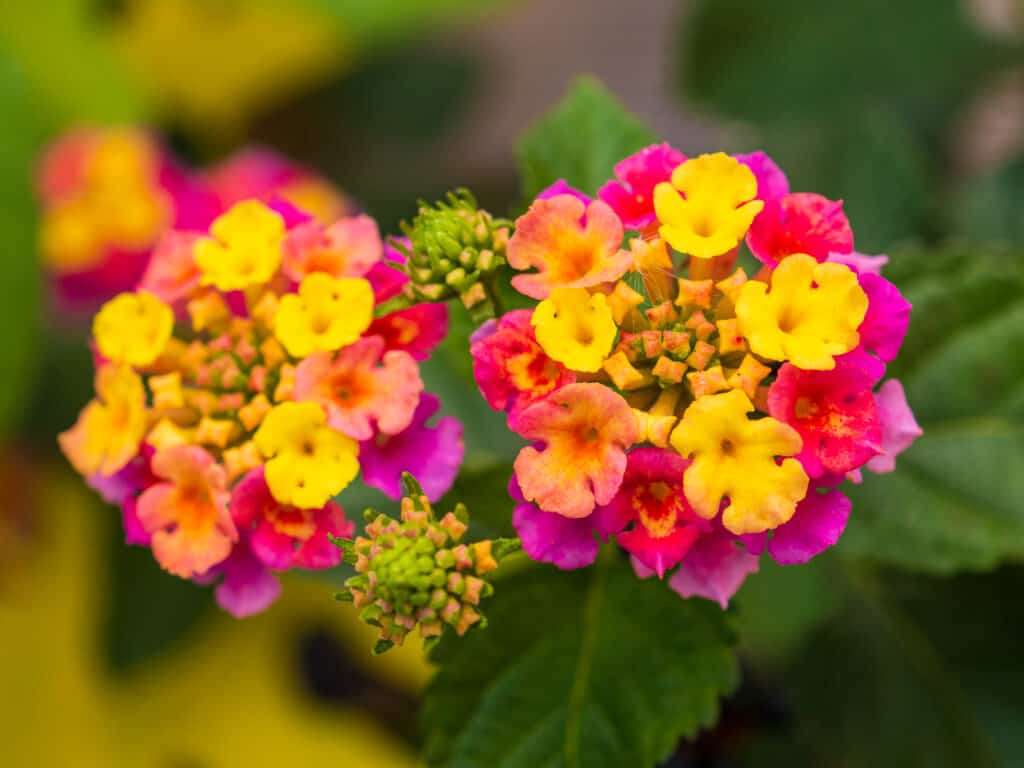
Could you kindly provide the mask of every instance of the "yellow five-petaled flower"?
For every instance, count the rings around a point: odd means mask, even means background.
[[[582,372],[597,372],[612,348],[617,331],[612,312],[604,295],[599,293],[591,294],[584,288],[554,288],[548,297],[536,307],[531,321],[535,329],[537,340],[549,357],[566,365],[569,369]]]
[[[282,244],[285,234],[285,223],[280,215],[259,201],[247,200],[238,203],[215,220],[210,227],[211,237],[200,238],[194,246],[193,255],[201,274],[201,285],[212,285],[221,291],[239,290],[269,282],[279,268],[282,258]]]
[[[330,352],[355,342],[369,326],[372,320],[374,303],[374,293],[368,281],[362,278],[335,278],[325,273],[317,272],[304,277],[297,294],[288,294],[282,297],[274,319],[275,335],[292,357],[304,357],[316,351]]]
[[[155,361],[163,351],[172,334],[174,319],[172,310],[158,298],[144,291],[136,293],[122,293],[105,303],[93,320],[93,333],[99,352],[110,361],[135,366],[145,366]]]

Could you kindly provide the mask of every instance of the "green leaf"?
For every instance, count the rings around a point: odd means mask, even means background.
[[[524,194],[528,200],[553,183],[561,179],[589,194],[595,194],[600,186],[612,176],[614,163],[655,140],[649,129],[627,111],[617,99],[598,81],[592,78],[581,78],[575,82],[562,102],[536,122],[520,140],[517,152]]]
[[[846,595],[834,620],[812,636],[779,677],[793,715],[793,729],[785,735],[791,752],[785,762],[750,759],[744,765],[811,765],[826,768],[874,768],[878,766],[906,766],[910,768],[990,768],[999,764],[993,735],[998,733],[1002,748],[1009,752],[1020,737],[993,729],[999,725],[982,707],[1004,717],[1018,711],[1020,675],[1012,668],[1016,650],[997,628],[1005,620],[1008,627],[1021,611],[1012,609],[1004,620],[999,610],[980,609],[968,596],[984,599],[980,589],[952,590],[948,580],[887,578],[860,567],[832,573]],[[968,691],[963,681],[987,667],[986,674],[974,679],[975,689]],[[990,582],[991,608],[1001,602]],[[1000,668],[1013,682],[997,683]]]
[[[44,129],[40,122],[40,107],[31,96],[23,73],[0,51],[0,109],[5,121],[3,147],[0,151],[0,232],[4,233],[4,277],[0,284],[0,382],[0,436],[5,435],[18,414],[28,389],[37,352],[39,295],[36,217],[31,183],[35,157]]]
[[[440,668],[426,693],[427,761],[435,766],[509,768],[601,768],[605,766],[647,768],[665,757],[681,737],[690,737],[716,720],[719,699],[736,685],[739,670],[731,648],[732,634],[724,615],[714,604],[700,600],[682,601],[661,582],[638,580],[627,563],[607,550],[594,568],[568,573],[535,566],[498,580],[486,631],[472,633],[464,638],[445,637],[430,657]]]
[[[502,0],[436,0],[426,3],[421,0],[377,0],[371,3],[364,0],[304,0],[304,4],[319,8],[337,17],[339,25],[360,47],[367,48],[384,43],[391,43],[414,34],[422,34],[424,27],[431,25],[437,26],[447,21],[472,21],[481,14],[502,4]]]
[[[991,568],[1004,560],[1024,560],[1024,283],[1024,253],[963,248],[893,254],[890,275],[914,305],[909,333],[900,358],[890,366],[889,374],[902,380],[925,435],[898,459],[895,473],[879,476],[866,472],[864,484],[848,488],[855,509],[841,546],[847,552],[934,572]]]
[[[484,467],[462,471],[448,494],[434,506],[438,510],[447,511],[460,502],[465,504],[470,514],[470,523],[474,539],[514,536],[515,532],[512,524],[513,502],[507,491],[509,481],[514,471],[511,463],[499,463]]]

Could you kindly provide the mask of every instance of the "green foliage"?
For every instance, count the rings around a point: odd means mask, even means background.
[[[427,733],[427,759],[431,765],[468,768],[472,766],[598,768],[605,766],[653,766],[672,749],[680,737],[691,736],[717,718],[719,698],[735,686],[739,671],[730,647],[733,635],[719,607],[703,600],[682,601],[661,582],[638,580],[627,563],[608,551],[592,569],[564,574],[548,567],[531,567],[497,581],[499,596],[489,610],[489,629],[456,642],[445,637],[431,655],[440,668],[427,693],[424,717]]]
[[[517,151],[524,196],[529,200],[549,185],[561,179],[589,194],[595,194],[598,188],[611,177],[614,164],[629,154],[653,142],[654,138],[649,129],[625,110],[619,101],[596,79],[582,78],[575,82],[563,101],[534,124],[520,140]]]
[[[1024,205],[1024,157],[1018,157],[1006,165],[969,183],[955,202],[956,231],[958,235],[975,242],[1000,241],[1018,244],[1024,243]]]
[[[387,42],[392,43],[415,34],[421,34],[425,25],[439,25],[444,22],[472,20],[482,13],[502,4],[500,0],[437,0],[427,3],[422,0],[377,0],[371,3],[364,0],[303,0],[308,5],[320,8],[336,16],[342,28],[359,46],[368,47]]]
[[[0,106],[5,122],[3,147],[0,151],[0,228],[5,238],[4,278],[0,283],[0,379],[0,436],[5,434],[18,414],[21,403],[28,390],[38,335],[39,285],[36,256],[36,217],[31,185],[35,152],[42,135],[38,105],[30,96],[25,79],[12,62],[0,54]]]
[[[1024,253],[955,247],[942,250],[895,253],[888,273],[914,305],[910,328],[901,357],[890,366],[889,374],[902,380],[925,435],[897,461],[897,472],[879,477],[866,472],[864,485],[848,489],[855,509],[841,546],[848,552],[934,572],[990,568],[1004,560],[1024,559],[1024,407]]]

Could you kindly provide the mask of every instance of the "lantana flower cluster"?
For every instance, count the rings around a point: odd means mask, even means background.
[[[734,156],[718,153],[689,158],[668,145],[659,143],[622,160],[595,199],[561,182],[542,193],[516,222],[506,250],[514,289],[538,302],[534,308],[512,311],[481,326],[472,339],[475,379],[490,406],[506,413],[509,427],[529,442],[516,459],[509,491],[517,501],[513,521],[528,556],[567,569],[589,566],[597,556],[600,539],[612,539],[629,552],[638,575],[665,578],[682,597],[703,596],[725,605],[765,551],[780,564],[802,563],[839,541],[850,512],[850,502],[838,488],[845,480],[859,482],[861,470],[892,471],[895,457],[920,433],[898,380],[881,381],[902,344],[912,307],[880,272],[887,258],[859,255],[842,203],[813,193],[791,193],[784,173],[763,153]],[[737,267],[744,243],[757,267]]]
[[[363,482],[398,500],[402,470],[418,472],[428,497],[437,499],[451,485],[463,456],[461,425],[450,417],[431,424],[440,403],[424,389],[418,365],[446,335],[447,315],[444,305],[418,304],[391,311],[385,304],[401,293],[405,276],[384,263],[385,247],[375,221],[366,215],[343,216],[325,224],[281,197],[266,203],[255,197],[234,202],[203,231],[170,231],[161,238],[137,288],[109,299],[94,317],[95,397],[59,442],[70,463],[108,500],[121,505],[128,543],[148,546],[165,571],[201,583],[219,582],[215,594],[221,606],[237,616],[264,610],[281,591],[277,571],[336,567],[342,555],[330,538],[352,536],[354,527],[334,498],[361,473]],[[238,180],[232,198],[251,181]]]
[[[77,316],[94,312],[102,302],[136,286],[163,234],[170,229],[203,231],[232,205],[244,199],[283,199],[303,209],[325,224],[355,210],[340,191],[311,171],[271,151],[258,148],[245,148],[209,169],[195,170],[178,161],[156,136],[138,127],[116,128],[80,128],[57,138],[42,156],[35,183],[41,207],[40,252],[57,308],[63,313]]]

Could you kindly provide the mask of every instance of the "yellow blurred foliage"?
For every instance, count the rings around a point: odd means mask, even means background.
[[[414,693],[430,674],[416,643],[376,659],[370,655],[374,632],[357,621],[351,606],[334,603],[329,585],[311,578],[286,578],[283,598],[267,613],[241,622],[221,613],[206,619],[168,652],[123,677],[111,677],[104,667],[99,645],[104,603],[100,588],[104,581],[102,527],[95,524],[96,507],[83,495],[88,492],[70,478],[47,476],[27,554],[5,561],[0,580],[0,629],[3,651],[0,661],[0,717],[4,766],[129,768],[175,766],[226,768],[292,763],[404,768],[418,764],[410,749],[359,710],[320,706],[300,685],[294,640],[308,627],[329,627],[357,661],[365,659],[368,674]]]

